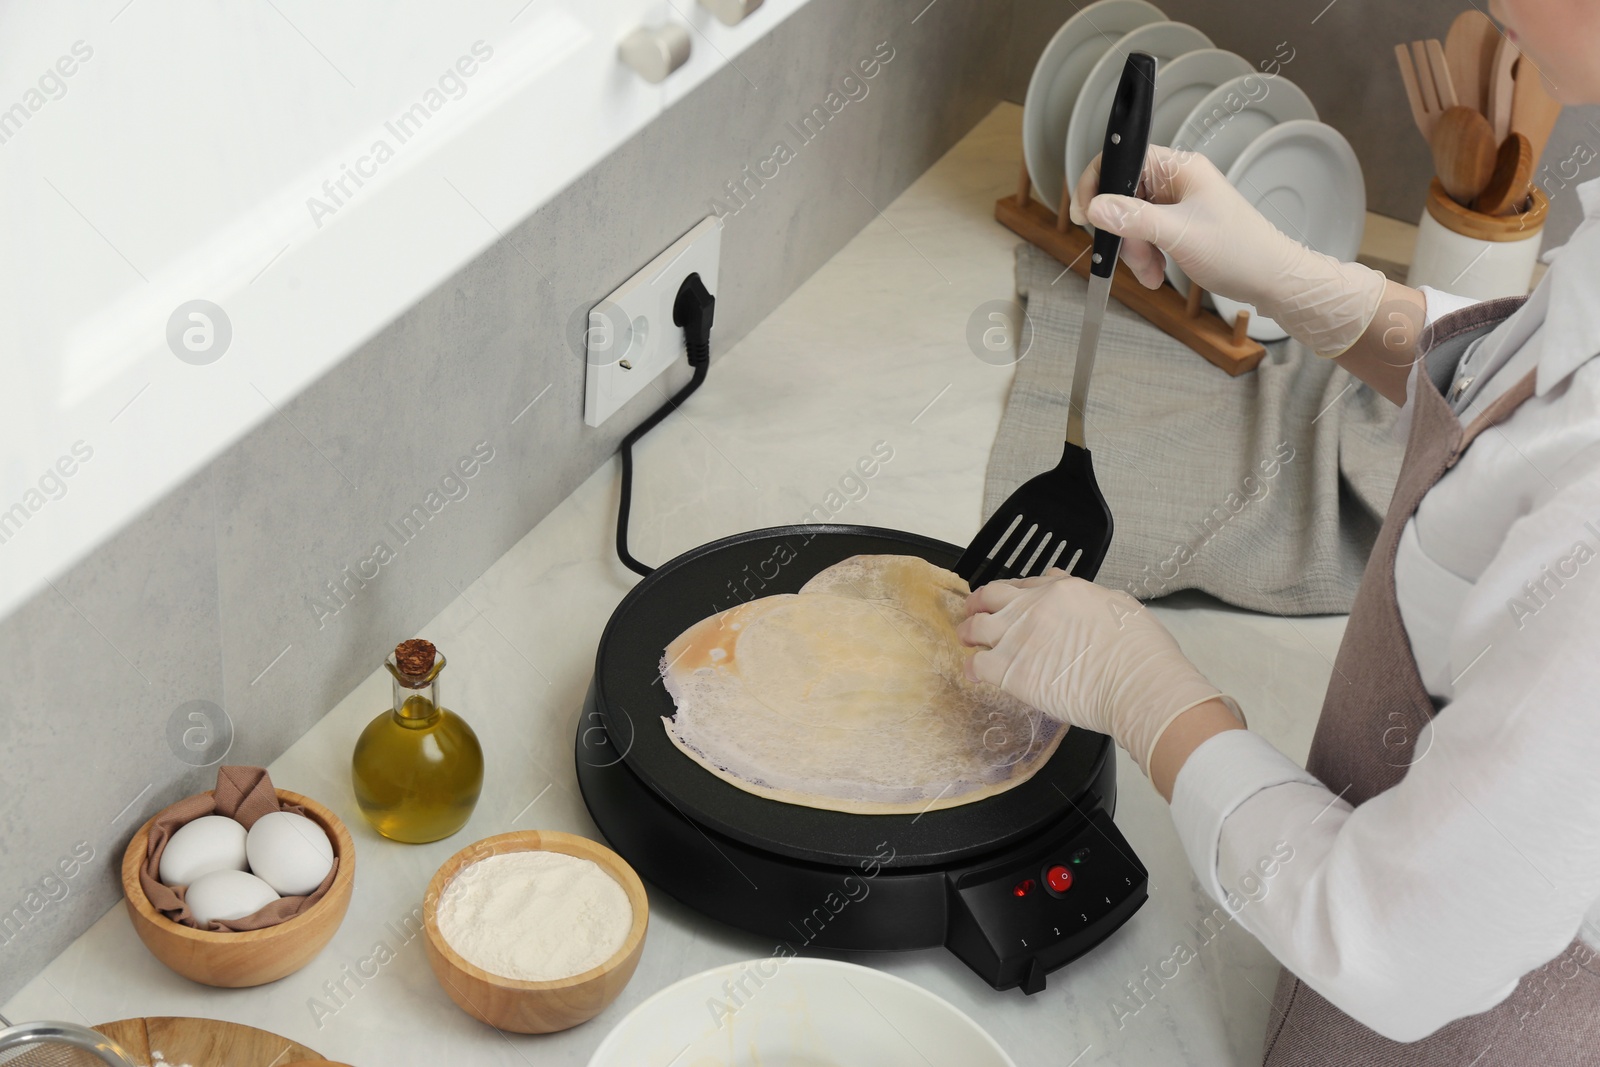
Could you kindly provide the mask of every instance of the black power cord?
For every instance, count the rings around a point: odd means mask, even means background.
[[[632,447],[646,434],[680,406],[705,381],[710,361],[710,334],[714,318],[715,298],[706,288],[698,273],[691,273],[682,283],[674,303],[673,322],[684,330],[688,361],[693,369],[693,376],[688,384],[624,438],[620,446],[622,465],[621,496],[617,523],[616,548],[619,560],[630,569],[643,576],[648,576],[655,569],[637,560],[628,550],[628,532],[633,474]]]

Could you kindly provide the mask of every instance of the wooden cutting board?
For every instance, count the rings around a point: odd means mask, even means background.
[[[235,1023],[199,1018],[169,1017],[147,1017],[122,1020],[97,1026],[93,1028],[115,1041],[140,1065],[161,1064],[179,1067],[280,1067],[301,1061],[319,1061],[323,1057],[310,1049],[270,1032]],[[161,1054],[161,1061],[154,1058],[155,1051]]]

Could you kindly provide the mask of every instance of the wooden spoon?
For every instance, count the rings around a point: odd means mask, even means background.
[[[1477,9],[1469,9],[1458,16],[1453,22],[1445,40],[1444,49],[1459,104],[1473,108],[1488,116],[1488,89],[1495,56],[1502,36],[1490,18]]]
[[[1491,126],[1484,116],[1472,108],[1456,106],[1448,109],[1441,115],[1431,141],[1436,172],[1445,191],[1459,204],[1470,205],[1489,182],[1496,164],[1496,149]]]
[[[1502,143],[1509,134],[1514,94],[1513,68],[1521,52],[1506,38],[1502,37],[1497,48],[1494,63],[1489,79],[1488,109],[1485,113],[1490,122],[1496,144]]]
[[[1510,117],[1510,129],[1524,135],[1529,142],[1534,160],[1540,159],[1562,106],[1548,95],[1537,67],[1529,57],[1523,56],[1518,61],[1515,68],[1513,100]]]
[[[1521,133],[1513,131],[1502,144],[1497,155],[1493,174],[1472,206],[1473,210],[1488,215],[1502,215],[1511,214],[1524,203],[1528,195],[1534,167],[1534,156],[1528,139]]]

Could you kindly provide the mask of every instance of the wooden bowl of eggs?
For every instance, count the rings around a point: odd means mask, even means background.
[[[590,1020],[613,1002],[632,977],[641,955],[648,924],[648,898],[638,874],[611,849],[584,837],[555,831],[522,831],[497,835],[468,846],[441,866],[429,884],[423,903],[426,954],[440,986],[465,1013],[501,1030],[528,1034],[560,1031]]]
[[[123,857],[122,882],[128,911],[135,931],[150,951],[170,969],[198,983],[225,988],[251,987],[273,982],[303,968],[330,941],[346,914],[354,886],[355,854],[354,841],[343,822],[319,802],[283,789],[275,790],[280,803],[301,808],[326,837],[339,868],[326,894],[309,908],[279,924],[255,930],[233,932],[198,929],[171,920],[150,902],[139,879],[157,814],[136,832]],[[196,917],[236,918],[255,911],[280,895],[305,895],[304,882],[315,874],[312,889],[327,875],[314,870],[316,848],[308,861],[303,824],[289,811],[264,816],[243,836],[220,825],[234,821],[221,816],[204,816],[185,824],[170,838],[162,857],[163,884],[188,884],[186,899]],[[237,848],[237,842],[249,839],[252,874],[233,866],[188,880],[182,867],[200,862],[205,853]],[[265,882],[275,882],[289,891],[279,893]],[[169,859],[175,869],[169,879]]]

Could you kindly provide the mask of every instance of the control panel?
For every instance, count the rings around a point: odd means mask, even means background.
[[[1028,995],[1043,990],[1047,973],[1088,951],[1122,925],[1148,899],[1148,873],[1105,811],[1096,809],[1085,821],[1075,820],[1037,846],[1021,854],[1013,853],[994,863],[952,872],[947,879],[952,900],[947,946],[998,990],[1020,986]]]

